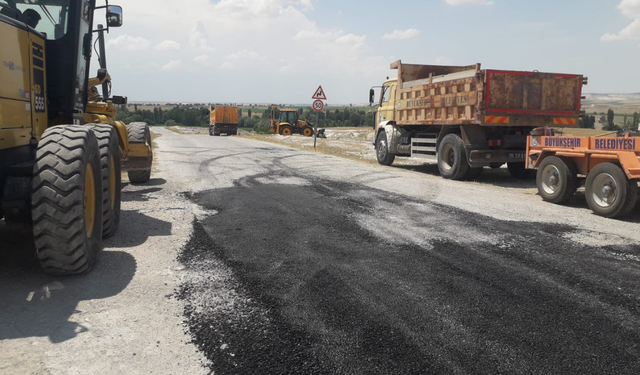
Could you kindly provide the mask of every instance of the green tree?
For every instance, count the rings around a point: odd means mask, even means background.
[[[252,117],[252,113],[251,109],[248,109],[247,114],[250,119]]]
[[[165,126],[173,126],[177,125],[176,121],[172,119],[170,119],[165,122]]]
[[[238,108],[238,114],[239,118],[242,117],[242,108]]]
[[[613,128],[614,124],[615,116],[614,111],[611,109],[610,108],[607,112],[607,123],[610,128]]]

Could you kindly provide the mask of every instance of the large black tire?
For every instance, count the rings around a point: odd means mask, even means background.
[[[438,147],[438,168],[441,176],[446,179],[460,180],[464,180],[470,167],[467,160],[464,144],[459,135],[455,134],[448,134],[443,138]]]
[[[388,166],[392,165],[395,159],[395,154],[390,153],[389,148],[388,138],[387,137],[386,132],[383,131],[378,134],[376,141],[376,151],[377,161],[382,165]]]
[[[293,134],[293,130],[291,126],[286,125],[280,127],[280,135],[287,136],[289,136]]]
[[[116,128],[108,124],[89,124],[88,127],[93,130],[98,142],[100,153],[102,173],[102,195],[103,226],[102,237],[106,238],[114,235],[117,231],[120,219],[121,197],[121,173],[120,150]]]
[[[126,125],[128,133],[128,138],[130,142],[144,142],[152,149],[152,143],[149,126],[143,122],[134,122]],[[129,171],[128,176],[131,183],[138,184],[145,183],[149,181],[151,174],[151,166],[153,158],[152,158],[148,169],[136,171]]]
[[[525,163],[526,162],[508,162],[507,165],[509,172],[511,176],[517,179],[523,180],[527,180],[532,179],[536,177],[536,171],[532,169],[527,169]]]
[[[209,135],[212,136],[213,136],[213,132],[211,127],[209,127]]]
[[[569,201],[574,195],[577,189],[578,183],[576,166],[571,160],[564,157],[552,156],[547,156],[539,164],[536,175],[536,183],[539,195],[546,201],[557,204],[563,204]]]
[[[102,182],[100,156],[97,139],[93,132],[88,127],[79,125],[62,125],[47,129],[38,145],[33,173],[32,190],[32,210],[33,230],[37,256],[44,271],[53,274],[77,274],[90,271],[96,262],[102,245]]]
[[[300,135],[301,134],[304,136],[309,137],[313,136],[313,128],[312,128],[308,126],[304,126],[300,131]]]
[[[585,187],[585,193],[587,202],[592,211],[598,215],[611,218],[624,216],[630,213],[634,208],[637,202],[638,196],[638,185],[636,180],[629,180],[623,171],[618,165],[611,163],[602,163],[597,165],[591,170],[587,176]]]

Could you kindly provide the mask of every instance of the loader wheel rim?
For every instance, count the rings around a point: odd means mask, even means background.
[[[559,189],[560,177],[560,173],[557,167],[553,165],[548,165],[543,169],[542,174],[542,187],[545,193],[552,195],[556,193]]]
[[[306,128],[308,129],[304,129],[303,134],[306,136],[311,136],[311,132],[312,133],[310,129]]]
[[[442,147],[443,165],[442,164],[444,171],[449,171],[454,168],[453,167],[455,162],[455,151],[452,145],[448,144],[444,144]]]
[[[592,197],[595,204],[603,208],[607,208],[612,206],[616,203],[619,193],[617,184],[613,176],[607,173],[602,173],[595,177],[592,184]]]
[[[283,135],[287,135],[285,136],[291,135],[291,130],[288,128],[284,128],[283,131]]]
[[[87,238],[92,238],[95,225],[96,201],[96,189],[94,177],[94,172],[91,164],[88,164],[86,168],[85,174],[84,195],[84,211],[85,227]]]
[[[115,208],[116,192],[116,179],[115,162],[113,156],[114,155],[111,155],[110,160],[110,182],[110,200],[111,208],[113,209]]]

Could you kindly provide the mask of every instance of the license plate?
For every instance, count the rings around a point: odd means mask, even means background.
[[[523,152],[510,152],[507,154],[507,158],[511,160],[518,160],[516,159],[524,160],[525,158],[525,153]]]

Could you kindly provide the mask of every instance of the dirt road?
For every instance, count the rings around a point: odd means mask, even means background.
[[[96,374],[121,372],[147,374],[203,373],[230,374],[280,373],[323,374],[525,373],[634,374],[640,372],[640,233],[636,230],[640,216],[622,222],[593,216],[580,195],[569,208],[546,204],[532,193],[532,183],[513,183],[499,171],[489,172],[476,183],[446,181],[434,175],[434,167],[410,165],[383,167],[243,138],[184,135],[159,129],[158,170],[151,186],[125,186],[121,232],[107,243],[102,262],[92,274],[76,278],[43,277],[24,248],[27,241],[9,243],[5,227],[0,222],[0,243],[10,249],[0,253],[0,373]]]

